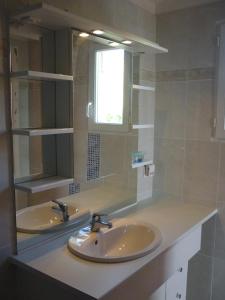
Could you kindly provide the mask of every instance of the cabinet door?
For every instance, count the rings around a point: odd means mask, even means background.
[[[186,291],[187,279],[188,263],[186,264],[181,266],[177,271],[166,283],[166,300],[185,300],[186,298]]]
[[[166,300],[166,284],[164,284],[154,292],[148,299],[149,300]]]

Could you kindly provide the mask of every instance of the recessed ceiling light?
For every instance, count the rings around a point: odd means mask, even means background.
[[[133,42],[129,40],[125,40],[121,42],[124,44],[129,45],[133,44],[131,43]]]
[[[79,32],[79,36],[85,38],[89,36],[89,34],[85,32],[81,32],[80,34]]]
[[[119,43],[115,42],[110,42],[109,45],[113,47],[115,47],[119,46]]]
[[[104,31],[99,29],[95,30],[91,32],[96,35],[100,35],[104,34]]]

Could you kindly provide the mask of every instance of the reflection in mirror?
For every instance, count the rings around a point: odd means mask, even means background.
[[[104,50],[106,49],[96,51],[95,56],[95,81],[94,79],[95,87],[95,122],[99,124],[115,124],[119,125],[123,124],[123,109],[124,87],[124,62],[125,54],[123,49],[116,49]]]
[[[73,192],[73,186],[68,184],[74,182],[73,175],[72,138],[73,134],[72,104],[73,100],[70,93],[73,83],[69,82],[70,78],[63,79],[61,74],[59,82],[46,77],[54,75],[59,67],[56,62],[55,44],[57,40],[66,39],[68,31],[57,33],[43,30],[38,38],[30,33],[29,38],[14,34],[11,38],[11,71],[14,77],[11,78],[12,129],[13,135],[14,175],[15,186],[17,233],[18,251],[42,239],[40,233],[46,239],[60,231],[75,225],[89,218],[89,211],[83,206],[76,205],[75,201],[61,199]],[[68,55],[62,62],[67,66],[63,74],[67,75],[71,74],[71,59]],[[38,78],[32,78],[27,75],[22,77],[17,74],[30,71],[35,72],[41,72]]]
[[[133,124],[152,124],[154,115],[154,97],[145,92],[134,90],[133,83],[148,85],[149,72],[140,72],[150,60],[143,60],[144,55],[140,53],[133,53],[131,47],[113,43],[108,40],[90,35],[88,38],[81,37],[78,31],[60,31],[43,33],[39,39],[30,40],[13,37],[11,41],[11,53],[12,71],[29,70],[55,73],[57,62],[66,66],[64,74],[73,74],[74,81],[70,83],[12,78],[12,119],[13,129],[24,128],[59,129],[68,130],[67,134],[50,134],[30,136],[21,132],[13,135],[14,161],[14,178],[17,186],[16,197],[18,240],[18,250],[23,249],[43,239],[47,239],[60,231],[73,227],[88,219],[91,212],[102,212],[107,213],[135,203],[137,199],[141,199],[151,196],[152,178],[144,176],[144,167],[138,168],[138,163],[142,160],[150,162],[153,158],[153,131],[143,131],[134,129]],[[56,35],[58,40],[58,52],[68,41],[71,57],[65,56],[63,60],[55,58],[55,39]],[[40,184],[36,186],[29,187],[29,180],[38,179]],[[55,185],[56,179],[60,172],[64,179]],[[24,186],[24,182],[28,182],[25,190]]]
[[[131,153],[137,149],[138,140],[136,132],[132,130],[129,121],[131,110],[132,84],[132,53],[128,51],[125,47],[119,45],[112,47],[110,41],[98,37],[83,38],[79,36],[79,32],[74,32],[74,62],[73,66],[75,82],[75,134],[76,138],[75,145],[75,178],[77,186],[79,186],[79,193],[77,197],[81,202],[86,202],[88,206],[92,205],[97,210],[103,210],[104,212],[136,202],[136,189],[137,185],[136,180],[137,172],[131,166]]]

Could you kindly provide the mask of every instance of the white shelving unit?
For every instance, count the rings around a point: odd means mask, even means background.
[[[74,129],[72,128],[34,128],[21,128],[17,129],[13,129],[12,132],[15,135],[21,135],[30,137],[35,136],[51,135],[66,134],[70,134],[74,132]]]
[[[75,14],[42,2],[36,5],[30,6],[23,11],[11,16],[10,20],[12,25],[17,31],[18,23],[34,25],[40,28],[52,31],[57,39],[52,39],[48,34],[44,34],[44,39],[45,47],[43,47],[45,54],[45,62],[47,62],[47,66],[44,70],[50,72],[54,72],[49,63],[53,58],[51,51],[53,41],[55,41],[56,53],[55,63],[57,72],[67,73],[72,74],[68,68],[71,64],[67,57],[70,52],[71,46],[71,37],[66,34],[62,35],[62,31],[66,28],[82,28],[83,31],[90,32],[95,28],[100,28],[104,30],[108,38],[116,41],[131,40],[133,45],[126,48],[134,52],[141,52],[154,54],[157,53],[168,53],[167,49],[154,42],[131,33],[112,28],[79,16]],[[68,157],[72,157],[73,153],[69,146],[73,144],[69,136],[63,133],[73,133],[72,128],[64,128],[58,129],[54,128],[32,129],[15,129],[12,134],[31,136],[57,134],[56,141],[57,139],[57,169],[56,176],[20,183],[15,183],[15,188],[29,192],[34,193],[61,186],[74,182],[73,175],[73,162],[70,162]],[[56,120],[61,118],[66,122],[69,117],[65,116],[65,112],[73,110],[70,106],[71,101],[69,101],[73,94],[73,87],[68,88],[59,82],[65,81],[72,82],[74,77],[69,75],[40,72],[29,70],[21,70],[20,72],[11,72],[11,78],[34,80],[55,81],[56,89],[50,87],[49,93],[45,85],[44,95],[47,100],[55,93],[56,110],[58,114]],[[134,85],[133,89],[148,91],[154,91],[154,87],[139,85]],[[154,128],[154,124],[146,124],[140,125],[134,124],[131,128],[136,129]],[[45,144],[45,164],[51,159],[51,151]],[[47,105],[47,111],[54,111],[54,106],[51,106],[51,101],[44,101],[44,109]],[[62,66],[59,62],[63,56],[65,62]],[[59,125],[63,127],[71,127],[71,123],[64,125]],[[53,127],[58,125],[44,125],[42,127]],[[65,148],[68,149],[65,153]]]
[[[65,28],[82,28],[83,31],[90,32],[95,28],[100,28],[105,31],[108,38],[113,40],[120,41],[127,39],[133,41],[132,48],[136,52],[141,52],[143,51],[153,53],[167,53],[168,49],[165,48],[154,42],[129,32],[118,30],[102,24],[82,17],[75,14],[58,8],[50,5],[46,3],[41,3],[31,6],[20,13],[11,16],[11,21],[14,22],[22,21],[23,23],[28,22],[35,20],[35,24],[41,27],[46,28],[52,30],[57,30]]]
[[[73,81],[73,76],[69,75],[59,74],[43,72],[28,70],[23,70],[25,71],[11,72],[11,77],[14,78],[20,79],[35,80],[55,81]]]
[[[133,89],[137,90],[148,91],[155,91],[155,87],[151,86],[139,85],[133,84]]]
[[[59,187],[61,187],[70,184],[74,182],[74,179],[72,178],[68,178],[57,176],[51,176],[53,177],[41,178],[43,179],[34,180],[26,182],[20,183],[15,183],[15,188],[17,189],[25,192],[36,193]]]
[[[14,143],[14,158],[16,162],[21,161],[18,165],[25,164],[29,161],[27,165],[28,170],[26,178],[22,175],[25,173],[19,171],[17,177],[14,177],[14,186],[16,190],[20,190],[31,194],[45,191],[74,183],[74,166],[73,147],[74,143],[73,114],[73,76],[67,74],[72,74],[72,31],[66,28],[59,31],[43,30],[38,51],[42,51],[37,57],[38,63],[43,69],[43,71],[34,71],[36,64],[34,56],[30,62],[19,58],[24,56],[21,50],[17,52],[21,55],[16,56],[12,50],[11,52],[13,56],[11,69],[14,71],[10,73],[12,90],[17,92],[11,93],[11,100],[18,109],[19,120],[25,118],[24,122],[19,122],[15,113],[13,127],[11,131],[13,135],[18,136]],[[17,144],[21,136],[33,137],[42,136],[41,144],[36,148],[33,146],[35,141],[26,141],[25,145],[28,150],[25,155],[22,151],[15,152],[18,149]],[[21,86],[16,83],[19,79],[31,81],[41,81],[37,84]],[[35,162],[36,155],[41,165],[40,173],[38,177],[32,167]],[[30,105],[23,106],[17,103],[24,98]],[[32,124],[36,124],[37,128],[29,128]],[[29,35],[24,41],[32,39]],[[15,42],[12,36],[12,48]],[[35,89],[38,85],[37,95]],[[27,51],[33,51],[30,47]],[[25,89],[20,93],[21,88]],[[21,32],[17,32],[19,37]],[[20,124],[26,124],[24,127]],[[35,101],[37,96],[37,104]]]
[[[148,128],[153,129],[154,128],[154,124],[143,124],[139,125],[137,124],[133,124],[132,127],[134,129],[150,129]]]
[[[153,164],[153,161],[148,160],[150,161],[145,161],[134,163],[132,163],[132,168],[136,168],[143,167],[144,166]]]

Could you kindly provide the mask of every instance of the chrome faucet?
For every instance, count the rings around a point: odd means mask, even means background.
[[[91,231],[94,232],[99,232],[100,230],[100,228],[105,227],[112,228],[112,223],[107,220],[107,215],[103,214],[101,214],[95,213],[94,215],[93,213],[91,224]]]
[[[67,204],[57,200],[52,200],[53,203],[54,201],[55,205],[56,203],[58,207],[51,207],[54,209],[58,209],[62,212],[63,222],[67,222],[69,219],[68,208]]]

